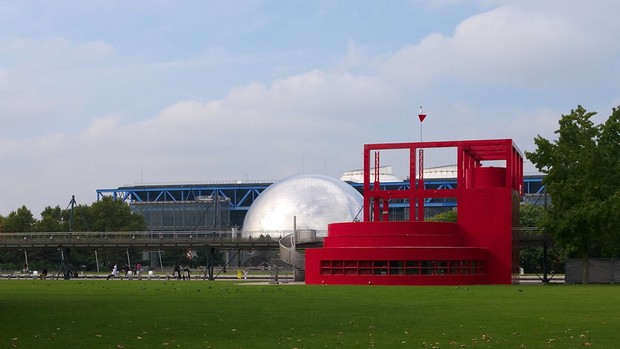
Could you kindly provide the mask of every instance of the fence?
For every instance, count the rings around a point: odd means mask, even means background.
[[[588,283],[613,283],[620,282],[620,260],[615,259],[589,259],[588,266]],[[583,272],[584,264],[582,259],[568,259],[566,264],[565,283],[583,283]]]

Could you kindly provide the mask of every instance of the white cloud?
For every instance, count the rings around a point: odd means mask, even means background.
[[[133,125],[132,133],[147,133],[157,139],[166,139],[173,142],[189,138],[200,139],[201,142],[212,142],[230,145],[232,141],[239,145],[259,143],[259,148],[269,148],[272,143],[290,139],[300,143],[295,147],[304,148],[304,142],[327,137],[341,135],[349,130],[355,129],[357,125],[371,122],[374,114],[397,99],[395,95],[390,95],[386,86],[369,78],[333,74],[317,71],[276,81],[270,87],[255,83],[234,89],[221,100],[204,103],[193,101],[180,102],[164,110],[153,120]]]
[[[104,117],[95,119],[91,122],[91,124],[81,132],[79,140],[82,143],[86,144],[99,143],[106,142],[112,136],[116,133],[119,128],[119,121],[120,115],[109,115]]]
[[[591,27],[573,18],[573,14],[566,16],[558,15],[556,11],[548,12],[527,11],[516,6],[504,5],[466,19],[459,24],[451,36],[434,33],[430,34],[418,44],[406,46],[387,60],[384,69],[385,74],[398,81],[420,87],[449,78],[451,82],[492,84],[500,86],[527,86],[531,88],[546,88],[563,84],[574,84],[586,79],[600,79],[606,77],[606,68],[600,64],[618,51],[617,37],[609,36],[606,25]]]

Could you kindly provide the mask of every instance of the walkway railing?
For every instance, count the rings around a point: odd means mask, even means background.
[[[297,246],[302,245],[305,247],[314,245],[318,243],[322,243],[322,238],[317,236],[317,230],[298,230],[287,235],[280,239],[280,257],[282,260],[295,267],[301,269],[305,269],[305,255],[297,251]]]
[[[229,248],[239,248],[274,249],[279,247],[278,238],[272,238],[268,236],[263,236],[259,238],[254,238],[250,236],[244,236],[240,233],[228,231],[135,231],[131,232],[44,232],[22,233],[0,233],[0,249],[31,248],[44,248],[73,247],[94,248],[98,247],[111,248],[143,248],[180,247],[205,246]]]

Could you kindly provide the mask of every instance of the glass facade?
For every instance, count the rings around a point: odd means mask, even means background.
[[[220,229],[228,229],[230,226],[230,199],[223,196],[208,196],[204,197],[199,197],[193,201],[155,202],[134,202],[129,205],[133,212],[140,214],[144,217],[147,229],[152,230],[181,231],[186,231]]]

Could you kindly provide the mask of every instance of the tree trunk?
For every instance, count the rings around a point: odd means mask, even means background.
[[[589,257],[587,254],[583,256],[582,262],[582,282],[584,285],[589,283]]]

